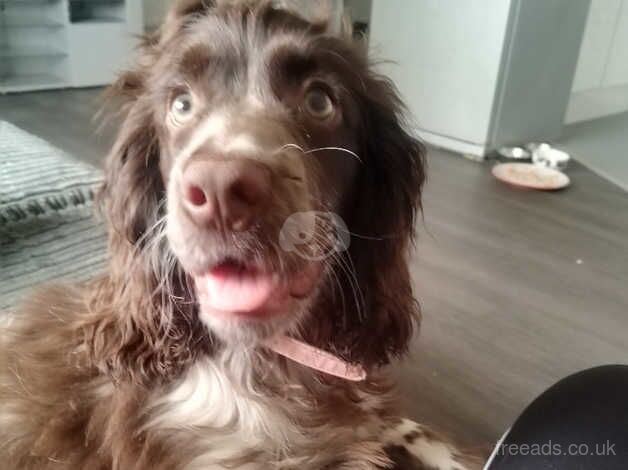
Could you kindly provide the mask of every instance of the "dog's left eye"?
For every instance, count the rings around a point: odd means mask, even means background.
[[[192,115],[193,111],[193,100],[192,96],[188,93],[182,93],[175,98],[172,103],[171,108],[171,112],[176,121],[183,121],[187,119]]]
[[[315,118],[320,119],[327,119],[334,113],[334,104],[329,94],[320,88],[313,88],[307,92],[304,103],[306,111]]]

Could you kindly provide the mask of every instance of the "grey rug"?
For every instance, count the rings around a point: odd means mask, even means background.
[[[0,121],[0,309],[8,309],[16,304],[36,286],[48,282],[62,280],[85,280],[104,269],[106,236],[105,226],[93,216],[95,190],[102,180],[101,172],[72,158],[44,141],[6,122]]]

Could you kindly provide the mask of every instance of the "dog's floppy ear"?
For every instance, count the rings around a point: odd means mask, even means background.
[[[387,363],[392,358],[406,351],[415,326],[420,320],[418,303],[414,298],[408,266],[409,249],[414,241],[416,216],[421,207],[421,193],[425,178],[424,146],[406,130],[404,120],[405,109],[393,84],[387,79],[373,72],[367,72],[363,78],[362,113],[364,119],[362,152],[365,162],[361,170],[356,202],[348,227],[354,234],[349,254],[354,264],[365,305],[362,318],[356,318],[358,326],[351,346],[357,357],[353,357],[368,366]]]
[[[109,108],[115,107],[116,113],[110,118],[121,117],[115,142],[106,159],[104,183],[99,194],[100,208],[107,220],[109,236],[109,274],[91,292],[90,309],[96,321],[86,332],[94,362],[117,380],[126,379],[139,380],[158,368],[153,366],[163,359],[154,345],[160,336],[158,317],[154,312],[156,278],[147,259],[142,255],[142,245],[151,242],[146,232],[154,226],[159,217],[160,199],[165,195],[159,168],[160,153],[151,106],[146,94],[146,67],[140,65],[122,74],[108,90]],[[148,64],[147,50],[142,50],[142,59]]]
[[[100,280],[92,291],[89,305],[95,321],[85,329],[94,362],[115,379],[144,383],[174,374],[201,352],[207,336],[189,302],[180,302],[187,294],[185,279],[167,260],[168,253],[162,242],[164,201],[166,197],[160,166],[161,151],[155,98],[150,89],[152,68],[160,56],[162,46],[158,34],[144,40],[140,47],[138,61],[133,68],[121,74],[107,92],[110,103],[122,118],[114,145],[106,160],[105,180],[99,196],[100,204],[108,223],[110,260],[108,275]],[[204,4],[206,2],[178,2],[174,8],[181,8],[179,15],[194,14],[193,3]]]
[[[133,69],[125,71],[108,90],[108,97],[118,103],[125,117],[112,150],[107,160],[105,184],[102,193],[102,198],[111,227],[116,231],[111,238],[121,237],[132,244],[137,242],[157,215],[157,209],[164,192],[163,184],[159,170],[159,144],[147,87],[147,82],[151,69],[161,53],[161,45],[182,28],[188,19],[214,6],[215,2],[211,0],[176,0],[171,7],[161,28],[156,34],[146,36],[140,46],[137,64]]]
[[[112,243],[134,245],[152,224],[157,216],[160,198],[164,196],[164,190],[159,169],[159,147],[150,109],[138,99],[130,103],[128,113],[120,127],[116,140],[106,162],[105,181],[101,193],[102,205],[110,225]]]
[[[352,91],[360,109],[361,121],[359,153],[363,160],[354,194],[354,202],[343,215],[351,235],[351,244],[348,251],[343,253],[340,267],[336,274],[342,279],[343,289],[342,295],[329,293],[334,298],[329,303],[330,315],[332,319],[315,319],[316,325],[306,336],[312,341],[368,368],[386,364],[393,358],[405,352],[420,317],[419,307],[414,297],[407,262],[408,252],[413,240],[416,215],[421,206],[420,195],[424,180],[424,146],[404,128],[403,114],[404,108],[393,85],[387,79],[368,70],[368,65],[357,63],[351,70],[360,75],[359,85]],[[356,276],[348,275],[351,270]]]
[[[199,353],[205,333],[188,303],[177,301],[186,295],[184,280],[172,269],[163,269],[168,266],[167,255],[160,238],[163,228],[161,211],[164,206],[165,190],[159,165],[160,149],[150,98],[145,89],[140,68],[123,75],[110,93],[121,98],[125,116],[106,164],[105,181],[100,194],[101,207],[107,218],[109,233],[109,274],[97,282],[90,294],[89,306],[94,321],[86,327],[86,336],[94,362],[114,379],[146,384],[175,374]]]

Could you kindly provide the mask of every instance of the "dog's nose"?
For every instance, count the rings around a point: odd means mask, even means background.
[[[196,161],[189,164],[184,171],[182,181],[183,192],[182,197],[184,206],[194,223],[199,227],[216,228],[235,231],[243,231],[248,229],[260,215],[270,196],[271,186],[270,170],[262,164],[249,160]]]

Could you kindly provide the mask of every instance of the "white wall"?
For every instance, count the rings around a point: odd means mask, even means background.
[[[582,121],[626,111],[628,110],[628,0],[592,0],[573,85],[573,92],[565,119],[567,123]]]
[[[169,6],[173,0],[143,0],[144,6],[144,20],[147,30],[152,30],[159,26]]]
[[[372,4],[372,0],[345,0],[345,7],[350,13],[352,20],[361,22],[368,23],[370,19]]]
[[[615,35],[617,19],[622,7],[622,0],[592,0],[577,67],[573,85],[573,91],[577,92],[601,87],[604,81],[609,57]]]
[[[604,86],[615,86],[628,84],[628,0],[623,0],[621,9],[618,15],[614,38],[608,58],[608,63],[604,78]]]

